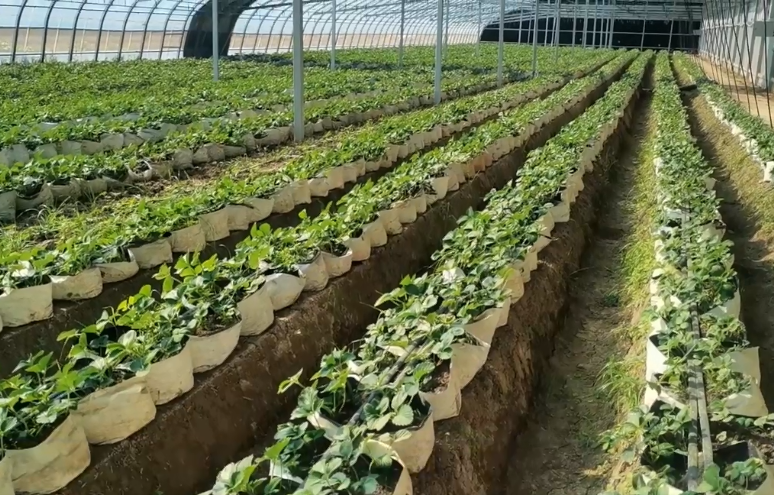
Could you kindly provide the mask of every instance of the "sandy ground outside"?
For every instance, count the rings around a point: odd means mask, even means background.
[[[723,66],[702,58],[695,58],[701,68],[710,79],[720,85],[746,109],[753,115],[757,115],[765,122],[774,127],[774,98],[771,94],[767,95],[765,89],[754,88],[751,83],[752,79],[748,76],[743,76]]]

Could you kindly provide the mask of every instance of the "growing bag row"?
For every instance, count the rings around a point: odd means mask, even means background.
[[[593,162],[622,121],[623,113],[638,88],[647,59],[643,57],[634,62],[621,81],[612,85],[605,96],[542,148],[531,152],[516,181],[487,196],[483,211],[468,213],[445,239],[443,248],[433,255],[437,268],[426,275],[405,278],[399,287],[375,303],[385,309],[358,344],[325,355],[309,386],[300,385],[300,372],[279,386],[281,393],[296,385],[303,387],[290,422],[278,426],[276,441],[261,458],[250,457],[224,468],[210,494],[240,495],[264,486],[278,486],[278,493],[295,493],[300,488],[358,494],[373,492],[348,481],[370,479],[369,486],[398,495],[412,494],[409,474],[423,471],[435,445],[434,422],[457,416],[461,405],[461,393],[485,363],[497,329],[507,324],[510,305],[524,295],[524,283],[537,266],[538,253],[549,244],[555,223],[569,221],[568,212],[583,187],[583,174],[593,169]],[[372,442],[391,452],[385,462],[359,464],[341,452],[352,453],[351,445],[366,445]],[[539,175],[552,178],[546,189],[537,190],[534,182]],[[362,455],[373,460],[364,446]],[[570,105],[581,101],[581,97],[570,100]]]
[[[629,414],[626,426],[643,469],[635,480],[638,487],[673,495],[687,493],[687,447],[691,419],[688,406],[691,375],[694,369],[701,369],[711,423],[714,465],[706,469],[702,487],[708,492],[720,493],[721,484],[756,495],[774,495],[774,476],[753,445],[742,435],[730,433],[726,419],[743,417],[754,418],[767,417],[768,411],[760,390],[760,368],[757,349],[749,346],[743,324],[739,321],[740,295],[729,242],[723,239],[725,228],[720,217],[711,169],[692,138],[686,114],[666,55],[658,55],[653,106],[658,128],[654,143],[657,209],[653,233],[654,239],[655,268],[650,281],[650,330],[646,344],[646,385],[642,408]]]
[[[20,143],[0,151],[0,167],[7,167],[0,175],[0,221],[13,221],[18,213],[82,198],[93,198],[109,190],[120,190],[137,183],[168,177],[175,172],[244,155],[249,151],[280,145],[291,140],[292,130],[289,125],[265,128],[267,119],[252,110],[245,110],[220,119],[207,119],[195,125],[162,124],[159,129],[145,129],[135,133],[106,133],[97,141],[64,141],[58,145],[46,144],[32,154]],[[426,95],[427,89],[420,86],[412,91],[389,92],[378,96],[372,95],[374,108],[358,111],[352,109],[368,108],[368,102],[341,97],[330,101],[335,120],[327,116],[305,125],[305,137],[433,104],[432,99]],[[474,93],[495,87],[495,83],[479,83],[444,92],[443,99]],[[223,143],[223,133],[233,136]],[[341,110],[342,102],[349,107]],[[268,121],[277,120],[272,115]]]
[[[357,253],[364,257],[363,243],[386,242],[388,232],[399,234],[403,224],[413,222],[420,210],[490,166],[495,156],[503,156],[528,138],[511,139],[510,132],[535,132],[545,112],[573,98],[578,101],[617,71],[613,66],[602,71],[609,75],[576,81],[553,95],[508,112],[447,147],[465,165],[449,167],[418,155],[378,182],[354,189],[347,197],[361,197],[360,201],[344,199],[336,212],[305,220],[296,229],[255,228],[233,258],[201,260],[196,256],[183,256],[172,268],[164,266],[156,276],[163,281],[163,290],[157,297],[147,287],[107,313],[93,325],[65,333],[60,338],[73,341],[68,361],[61,368],[50,362],[51,356],[39,355],[21,364],[19,374],[9,380],[27,382],[38,373],[49,377],[58,369],[67,373],[76,389],[66,396],[48,395],[53,386],[61,386],[62,373],[52,376],[38,402],[33,401],[13,414],[51,417],[52,421],[27,432],[29,440],[21,445],[10,437],[2,462],[16,492],[47,493],[60,489],[89,466],[89,444],[113,443],[122,440],[154,419],[156,408],[193,388],[193,374],[218,366],[232,353],[240,335],[258,335],[272,325],[274,311],[292,304],[303,290],[322,290],[331,276],[345,274]],[[329,234],[346,249],[340,254],[309,246],[325,246],[321,226],[347,225],[348,232],[359,225],[359,236],[346,239],[336,230]],[[292,270],[280,265],[287,256],[310,256],[305,263],[292,262]],[[405,188],[407,181],[430,189]],[[82,397],[79,391],[96,390]]]
[[[528,83],[505,88],[492,94],[475,97],[430,111],[417,122],[408,124],[415,129],[407,135],[388,130],[391,135],[405,140],[398,144],[389,144],[391,138],[371,132],[362,134],[380,144],[380,156],[373,160],[372,147],[362,146],[370,162],[361,157],[344,166],[333,166],[332,158],[352,158],[349,143],[343,143],[342,150],[298,161],[279,172],[258,179],[269,186],[265,196],[255,196],[239,200],[244,191],[229,192],[229,184],[224,183],[223,192],[213,191],[213,196],[201,195],[211,203],[213,197],[229,195],[236,196],[223,207],[221,200],[210,206],[186,199],[168,207],[159,205],[158,212],[144,206],[141,215],[148,217],[141,223],[147,231],[142,237],[161,237],[152,242],[140,243],[132,241],[132,219],[121,219],[118,238],[110,239],[111,231],[115,237],[116,227],[108,223],[103,226],[104,234],[93,231],[84,231],[82,240],[68,228],[72,240],[61,250],[52,251],[35,247],[28,252],[22,251],[15,245],[7,247],[16,253],[8,253],[11,265],[4,267],[6,288],[0,296],[0,326],[12,327],[51,318],[54,300],[78,300],[96,297],[102,292],[104,284],[117,283],[133,276],[141,269],[152,268],[172,260],[173,253],[186,253],[202,249],[206,243],[223,239],[233,231],[249,229],[251,225],[275,213],[287,213],[300,204],[310,203],[312,196],[325,197],[330,190],[340,188],[367,172],[392,167],[399,160],[418,150],[428,147],[443,137],[469,128],[476,123],[537,94],[539,85]],[[60,267],[56,257],[66,258],[69,263]],[[167,230],[166,224],[184,226],[175,230]],[[130,237],[120,239],[123,228]],[[181,208],[191,210],[181,218]],[[497,95],[508,98],[504,104]],[[87,222],[81,228],[95,227]],[[483,104],[496,106],[481,109]],[[160,218],[169,214],[172,220]],[[352,144],[358,143],[357,133]],[[33,265],[35,270],[25,270]]]

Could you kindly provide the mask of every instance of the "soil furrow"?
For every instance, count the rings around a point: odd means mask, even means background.
[[[647,138],[654,130],[651,117],[650,96],[646,94],[642,98],[632,130],[622,146],[616,163],[611,169],[610,182],[604,193],[593,240],[583,257],[581,268],[574,273],[570,283],[570,304],[562,326],[556,336],[554,352],[542,381],[533,411],[524,431],[513,444],[506,483],[490,491],[490,495],[593,495],[604,490],[615,470],[614,462],[598,446],[599,436],[619,421],[621,411],[639,398],[639,359],[633,349],[643,340],[635,335],[643,293],[649,272],[648,251],[642,252],[643,241],[649,234],[645,205],[651,201],[642,184],[652,175],[642,170],[651,166],[644,148]],[[609,394],[600,390],[602,381],[610,385]]]

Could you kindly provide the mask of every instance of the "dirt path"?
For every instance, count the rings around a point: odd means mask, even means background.
[[[762,174],[759,166],[752,162],[727,130],[714,116],[704,100],[693,95],[685,99],[691,118],[692,130],[706,157],[715,169],[718,181],[716,188],[724,202],[720,211],[728,227],[726,238],[734,242],[735,267],[740,277],[742,308],[741,317],[746,326],[751,344],[760,346],[760,357],[762,376],[762,390],[767,403],[774,401],[774,187],[761,182]]]
[[[506,485],[489,495],[595,495],[606,488],[616,463],[598,448],[598,436],[619,422],[621,412],[639,401],[642,380],[641,359],[644,352],[644,338],[637,311],[637,303],[642,301],[652,257],[648,218],[643,217],[652,198],[644,186],[652,176],[652,165],[643,141],[655,130],[651,116],[650,96],[646,95],[637,113],[639,117],[611,175],[606,197],[601,206],[597,237],[584,256],[584,263],[571,282],[571,303],[563,329],[557,334],[555,353],[551,360],[551,368],[545,376],[530,422],[513,449]],[[600,382],[610,383],[611,394],[599,393]]]
[[[742,76],[720,65],[713,63],[705,59],[695,58],[706,75],[722,87],[746,109],[753,115],[757,115],[766,123],[770,125],[774,122],[774,102],[771,94],[767,100],[765,89],[757,88],[753,89],[751,80],[749,76]]]

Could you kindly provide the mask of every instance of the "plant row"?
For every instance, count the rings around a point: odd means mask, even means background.
[[[634,479],[637,494],[645,495],[710,493],[715,495],[770,494],[774,488],[772,472],[751,441],[755,433],[763,433],[770,420],[759,386],[761,376],[757,348],[750,347],[743,324],[739,319],[740,303],[738,278],[734,270],[730,241],[723,240],[725,229],[718,211],[719,200],[715,194],[711,168],[694,142],[667,54],[657,56],[653,105],[658,131],[653,141],[657,207],[653,230],[656,264],[650,283],[651,305],[649,312],[651,329],[646,342],[646,387],[642,405],[628,415],[626,423],[605,439],[609,447],[630,443],[622,458],[630,462],[638,458],[642,469]],[[713,451],[703,453],[705,459],[712,455],[713,463],[705,466],[695,489],[689,491],[689,441],[701,442],[691,427],[698,412],[691,402],[696,396],[708,405]],[[703,390],[696,377],[696,372],[703,376]]]
[[[293,304],[302,292],[323,290],[330,277],[344,275],[353,262],[368,259],[371,247],[385,244],[388,234],[396,235],[430,205],[521,144],[551,116],[560,115],[568,101],[576,102],[603,83],[594,75],[571,83],[552,95],[507,112],[434,152],[434,156],[417,155],[377,182],[354,188],[338,205],[335,213],[330,209],[314,219],[305,218],[297,228],[271,230],[267,225],[252,228],[251,237],[240,243],[233,258],[200,260],[198,255],[181,257],[173,268],[164,265],[157,275],[163,282],[160,294],[147,287],[107,312],[95,324],[62,333],[59,338],[73,344],[62,364],[42,352],[19,364],[16,375],[0,382],[0,412],[8,422],[0,433],[4,465],[17,492],[43,493],[63,487],[89,465],[89,444],[116,443],[142,428],[155,417],[156,408],[193,388],[193,374],[219,366],[232,353],[240,336],[257,335],[271,327],[275,311]],[[602,69],[604,80],[612,78],[620,65]],[[586,124],[589,130],[595,129],[596,122]],[[53,450],[59,455],[40,455]],[[68,448],[66,457],[59,449]]]
[[[677,70],[691,78],[697,85],[716,117],[729,129],[749,155],[761,168],[764,182],[771,182],[774,171],[774,130],[759,117],[752,115],[746,110],[721,87],[707,78],[693,60],[682,54],[674,54],[674,63]]]
[[[242,155],[262,147],[279,145],[291,139],[292,108],[261,114],[253,110],[245,110],[229,116],[214,118],[191,125],[161,124],[160,129],[144,129],[137,133],[121,131],[101,134],[96,140],[64,141],[42,145],[33,153],[22,144],[15,144],[0,151],[0,194],[3,205],[2,219],[12,220],[16,213],[84,196],[92,198],[108,190],[120,189],[135,183],[149,180],[155,175],[167,176],[172,169],[181,170]],[[340,97],[328,101],[307,112],[306,136],[432,104],[431,91],[425,84],[408,84],[388,91],[369,94],[359,98]],[[446,80],[444,98],[473,92],[494,86],[491,78],[465,77]],[[159,174],[159,169],[168,169]]]
[[[76,119],[107,120],[129,113],[134,114],[138,124],[156,125],[160,122],[184,124],[206,117],[219,117],[229,112],[250,108],[270,108],[274,105],[292,103],[292,67],[241,60],[237,62],[221,61],[219,82],[212,81],[212,64],[204,60],[143,61],[72,64],[53,63],[4,66],[0,73],[0,93],[3,101],[0,114],[0,129],[6,132],[18,127],[17,137],[30,137],[35,144],[34,134],[25,134],[25,127],[44,122],[59,123]],[[405,82],[406,78],[392,70],[340,70],[336,72],[309,67],[305,72],[306,99],[311,100],[349,93],[368,91],[382,87],[389,76]],[[405,72],[411,73],[407,77],[427,76],[432,83],[432,50],[409,50]],[[453,63],[444,65],[447,72],[450,65],[460,71],[481,73],[480,62],[466,57],[467,47],[452,47],[447,55]],[[532,50],[515,46],[505,48],[505,67],[529,64]],[[377,50],[344,50],[338,52],[339,58],[366,62],[373,59]],[[490,62],[484,72],[493,73],[494,66]],[[103,132],[109,132],[109,127],[103,127]],[[13,144],[3,139],[2,144]],[[415,61],[414,53],[420,55]]]
[[[42,145],[33,152],[22,144],[15,144],[0,151],[0,165],[4,163],[11,167],[0,169],[0,220],[12,220],[17,213],[81,197],[92,198],[108,190],[122,189],[132,184],[211,162],[216,162],[242,155],[261,147],[280,145],[291,138],[292,109],[284,108],[277,111],[259,113],[250,109],[206,119],[194,125],[161,124],[159,128],[125,129],[115,129],[76,141],[71,139]],[[401,72],[385,80],[385,91],[352,97],[341,97],[319,102],[307,111],[306,136],[378,118],[432,103],[429,75],[412,77]],[[494,87],[494,78],[490,76],[472,76],[464,73],[458,76],[452,74],[444,80],[442,99]],[[566,56],[557,67],[570,67],[576,61]],[[593,53],[588,60],[609,56],[603,53]]]
[[[154,85],[133,90],[107,93],[99,96],[77,94],[60,96],[46,105],[36,106],[35,102],[23,98],[14,100],[16,110],[2,117],[2,145],[23,144],[32,149],[41,144],[86,140],[99,141],[101,135],[107,133],[130,132],[136,133],[147,128],[158,128],[160,123],[181,125],[194,123],[206,118],[215,118],[246,109],[272,111],[279,105],[279,111],[285,111],[288,104],[292,104],[292,94],[286,90],[292,86],[292,69],[262,64],[247,64],[251,70],[241,70],[238,77],[227,79],[216,85],[206,79],[202,82],[210,88],[204,90]],[[401,88],[413,83],[431,84],[433,80],[425,74],[409,71],[394,75],[394,83],[386,71],[373,72],[364,78],[362,71],[344,70],[333,72],[316,69],[306,69],[305,100],[310,101],[343,95],[386,91],[391,88]],[[59,104],[58,114],[52,114],[50,108]],[[85,113],[92,109],[99,113]]]
[[[482,211],[470,211],[458,221],[458,227],[445,237],[443,247],[434,254],[435,267],[424,275],[406,277],[398,288],[380,298],[375,305],[382,307],[380,318],[368,328],[365,338],[345,349],[337,349],[322,358],[320,368],[312,376],[308,385],[301,384],[301,372],[279,385],[282,393],[296,385],[302,388],[289,422],[278,426],[275,441],[260,458],[249,457],[224,468],[209,495],[245,495],[341,493],[353,495],[377,493],[412,494],[409,474],[423,471],[435,445],[434,422],[458,416],[461,405],[461,392],[486,363],[497,329],[507,324],[511,305],[522,297],[531,272],[537,268],[539,254],[551,241],[550,235],[556,224],[569,221],[571,207],[583,187],[583,177],[618,126],[639,85],[648,58],[641,57],[633,63],[620,82],[613,83],[606,95],[541,148],[530,153],[516,181],[488,195]]]
[[[137,211],[125,213],[116,210],[102,222],[85,214],[66,221],[52,222],[51,229],[60,229],[55,246],[24,245],[19,237],[9,236],[5,238],[0,272],[3,276],[3,292],[0,296],[0,318],[5,326],[20,326],[30,322],[49,318],[52,313],[52,300],[71,300],[92,298],[100,294],[105,283],[116,283],[131,277],[141,270],[173,261],[173,253],[186,253],[202,250],[208,242],[223,239],[233,231],[244,230],[271,214],[288,212],[298,205],[310,202],[312,196],[325,197],[330,190],[340,188],[369,171],[393,167],[399,159],[431,145],[449,134],[467,129],[500,111],[535,97],[539,92],[557,88],[562,82],[539,78],[533,81],[459,101],[410,116],[397,117],[355,133],[337,147],[301,155],[276,173],[258,173],[253,180],[227,178],[217,181],[211,189],[200,184],[194,192],[172,196],[155,201],[127,200]]]
[[[47,159],[57,154],[95,153],[102,149],[113,150],[148,141],[154,142],[175,130],[185,131],[191,124],[200,131],[206,131],[215,123],[228,124],[227,119],[249,118],[252,129],[267,128],[292,121],[292,93],[287,88],[292,86],[292,69],[271,64],[245,62],[225,63],[223,80],[216,83],[206,76],[195,82],[193,86],[178,85],[167,80],[176,62],[171,61],[160,81],[132,90],[88,93],[61,94],[60,90],[41,96],[10,98],[3,101],[0,122],[0,145],[7,147],[0,158],[9,165],[37,152]],[[332,71],[316,68],[306,69],[305,96],[309,121],[314,123],[323,118],[327,124],[341,115],[342,96],[349,94],[348,100],[366,100],[360,104],[365,109],[384,106],[387,95],[381,95],[381,105],[377,105],[381,93],[404,93],[404,98],[420,89],[425,93],[432,87],[433,71],[424,67],[395,72],[391,70],[344,70]],[[494,71],[472,70],[470,61],[456,70],[445,69],[447,79],[461,81],[471,77],[485,83],[494,81]],[[508,64],[525,64],[528,52],[523,49],[509,50]],[[124,78],[119,64],[110,75],[103,75],[109,79]],[[38,79],[29,78],[14,84],[20,86],[36,84]],[[241,143],[242,134],[233,134],[231,144]],[[145,150],[152,153],[159,151],[150,146]]]

